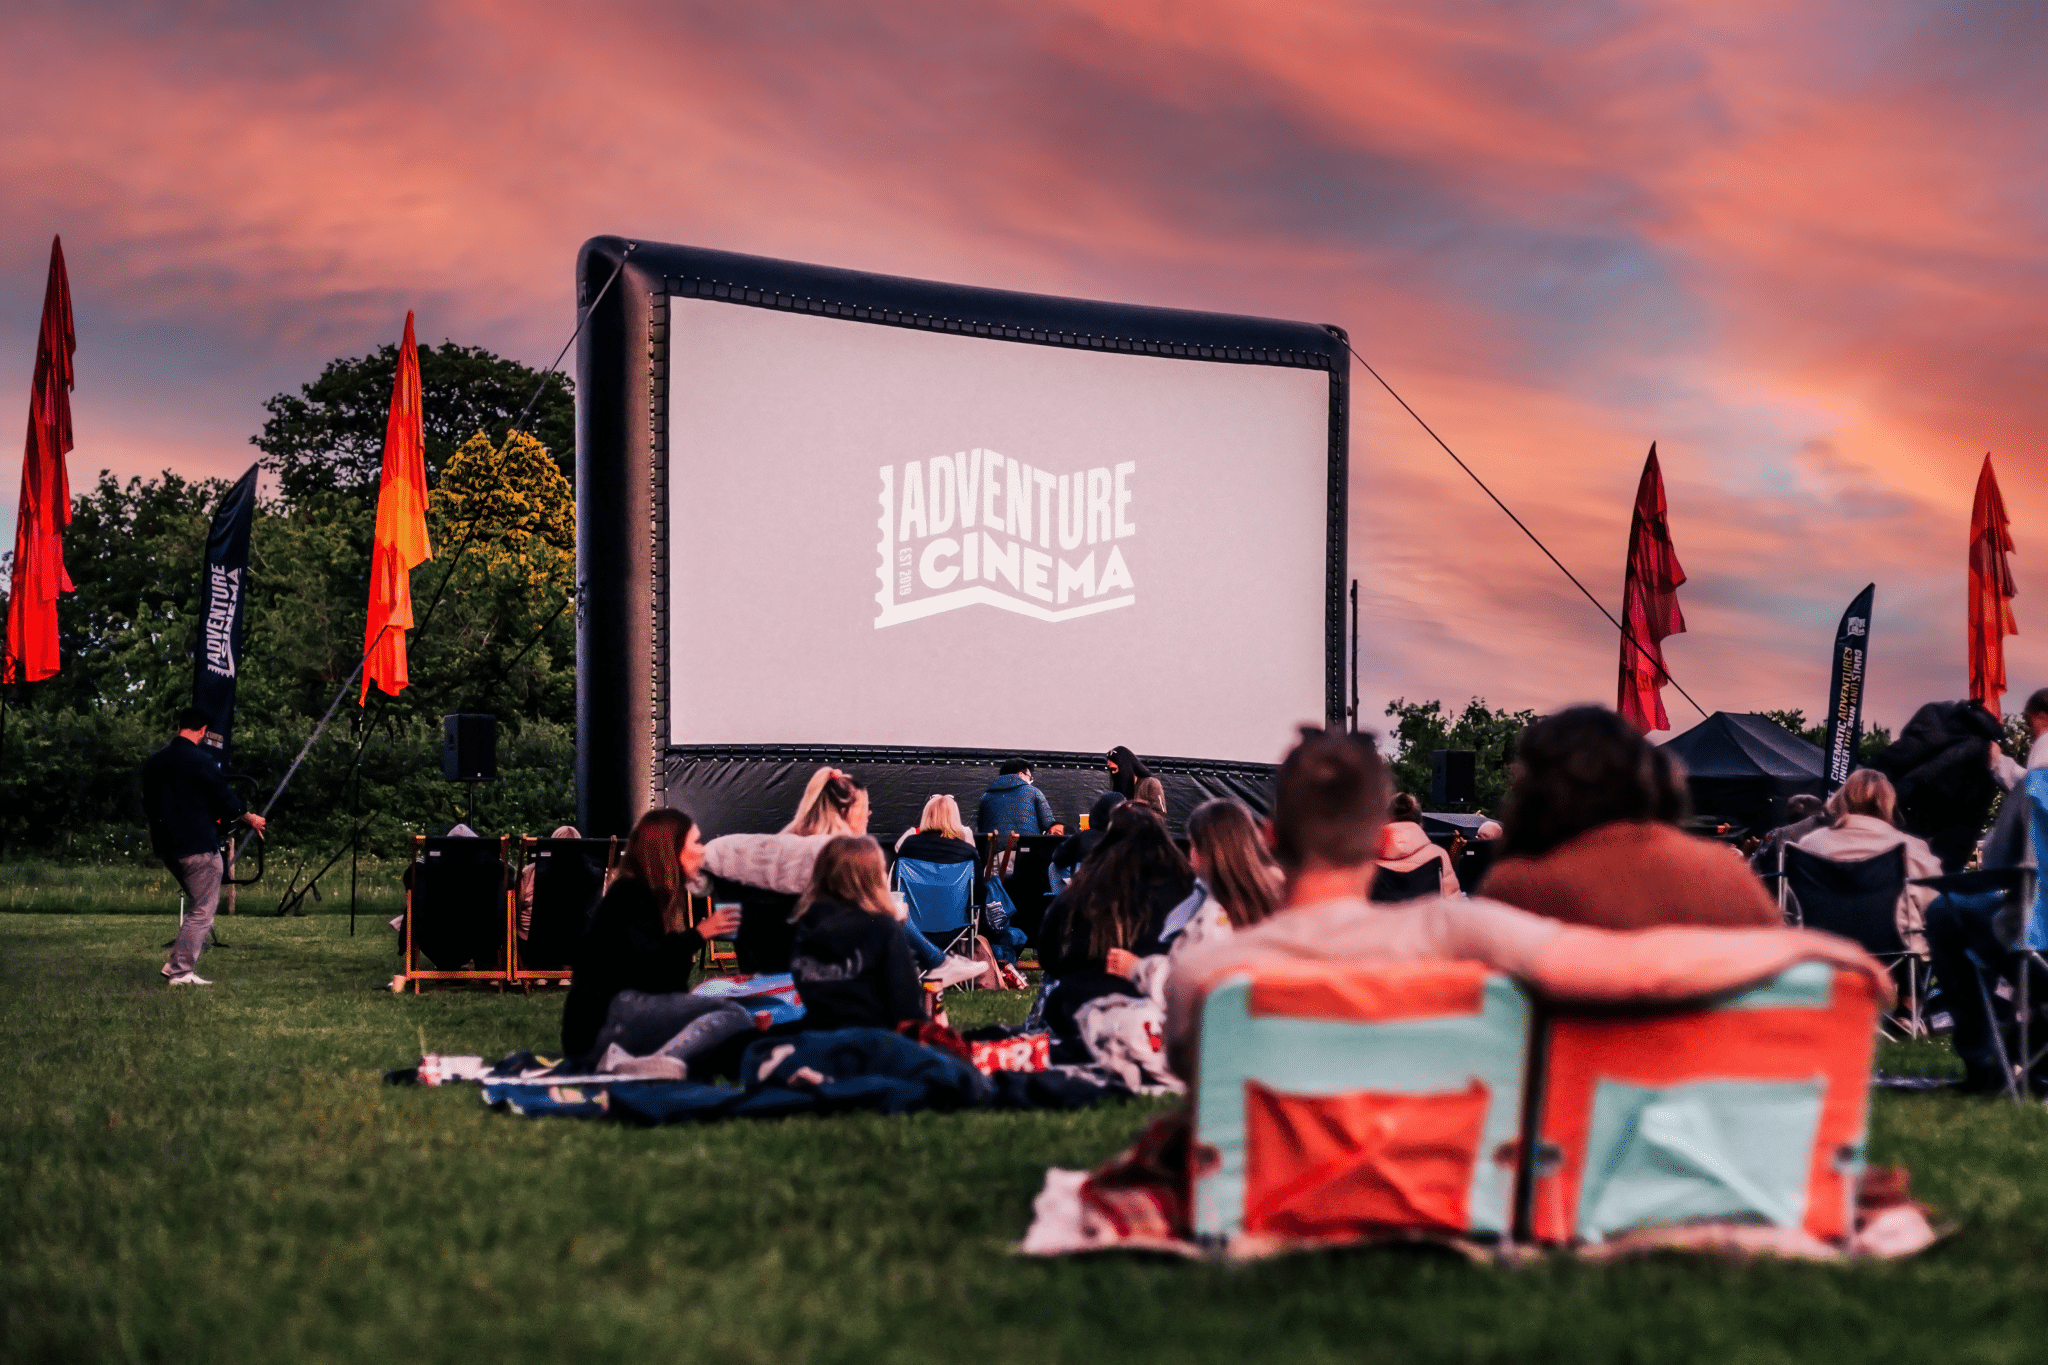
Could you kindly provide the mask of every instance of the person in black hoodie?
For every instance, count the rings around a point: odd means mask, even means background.
[[[734,1024],[723,1016],[738,1015],[738,1025],[752,1026],[744,1012],[726,1002],[689,996],[691,971],[706,939],[729,935],[738,928],[739,912],[730,908],[715,911],[695,927],[687,925],[687,885],[700,872],[705,854],[695,822],[680,810],[656,809],[643,815],[629,834],[618,875],[596,909],[574,956],[571,989],[563,1010],[562,1039],[565,1054],[597,1063],[613,1042],[635,1057],[662,1050],[678,1057],[723,1039]],[[684,1038],[683,1032],[707,1015],[720,1017]]]
[[[1898,800],[1898,822],[1905,830],[1926,840],[1947,873],[1961,870],[1970,859],[1999,786],[1992,774],[1997,742],[2004,737],[2003,724],[1977,700],[1929,703],[1919,708],[1892,744],[1877,754],[1870,765],[1891,778]]]
[[[836,836],[819,851],[810,883],[798,904],[791,969],[805,1012],[806,1029],[870,1028],[893,1029],[899,1024],[927,1019],[926,996],[897,915],[899,909],[888,893],[886,867],[880,845],[867,836]]]
[[[1109,750],[1106,756],[1106,766],[1111,776],[1111,788],[1127,800],[1133,799],[1138,781],[1153,775],[1129,747],[1119,745]]]
[[[1088,1061],[1074,1023],[1074,1013],[1088,1001],[1113,992],[1137,996],[1143,993],[1132,981],[1107,970],[1110,950],[1122,949],[1140,958],[1165,951],[1161,935],[1167,916],[1194,888],[1194,874],[1152,810],[1128,801],[1115,808],[1104,840],[1084,862],[1048,912],[1038,940],[1039,959],[1053,985],[1044,1002],[1043,1017],[1061,1049],[1055,1060]]]

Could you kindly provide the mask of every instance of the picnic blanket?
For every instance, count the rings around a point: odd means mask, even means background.
[[[1186,1106],[1154,1121],[1129,1148],[1089,1172],[1050,1168],[1034,1205],[1032,1222],[1018,1250],[1026,1255],[1051,1256],[1104,1251],[1160,1252],[1192,1258],[1258,1259],[1284,1252],[1376,1243],[1426,1241],[1483,1261],[1538,1254],[1533,1248],[1457,1237],[1409,1235],[1396,1230],[1359,1231],[1353,1238],[1300,1240],[1274,1236],[1201,1239],[1194,1234],[1189,1180],[1191,1124]],[[1644,1228],[1601,1242],[1551,1249],[1583,1259],[1607,1260],[1655,1251],[1693,1251],[1740,1257],[1773,1256],[1811,1260],[1894,1259],[1918,1253],[1953,1230],[1937,1227],[1929,1209],[1908,1197],[1908,1173],[1902,1168],[1873,1168],[1865,1173],[1858,1192],[1854,1231],[1838,1241],[1822,1241],[1799,1228],[1706,1218]]]
[[[480,1058],[430,1056],[387,1079],[431,1085],[461,1083],[480,1084],[487,1105],[520,1116],[609,1117],[649,1125],[852,1112],[901,1113],[974,1109],[1041,1110],[1083,1109],[1133,1094],[1114,1073],[1100,1067],[1072,1066],[983,1074],[971,1061],[946,1048],[924,1044],[886,1030],[856,1028],[766,1035],[747,1047],[739,1067],[743,1085],[565,1072],[561,1060],[529,1052],[516,1053],[489,1067]]]

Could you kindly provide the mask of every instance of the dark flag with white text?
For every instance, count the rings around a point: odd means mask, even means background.
[[[1834,644],[1827,727],[1825,772],[1830,789],[1841,787],[1857,763],[1867,659],[1868,633],[1874,599],[1874,584],[1867,586],[1851,603],[1840,622]]]
[[[245,635],[245,594],[258,470],[254,465],[228,490],[212,522],[200,586],[200,636],[195,657],[193,705],[208,713],[212,723],[206,740],[224,766],[228,758],[239,670]]]

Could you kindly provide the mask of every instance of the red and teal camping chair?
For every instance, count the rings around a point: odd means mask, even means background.
[[[1821,962],[1806,962],[1709,1009],[1645,1016],[1551,1014],[1540,1049],[1541,1131],[1527,1217],[1536,1241],[1600,1243],[1639,1229],[1700,1221],[1761,1222],[1836,1242],[1853,1232],[1857,1188],[1864,1166],[1870,1075],[1878,1032],[1879,998],[1866,976]]]
[[[1421,1237],[1500,1239],[1509,1234],[1532,1010],[1519,984],[1474,962],[1389,964],[1271,963],[1228,974],[1210,989],[1203,1010],[1192,1166],[1193,1224],[1199,1238],[1229,1243],[1242,1238],[1331,1243]]]

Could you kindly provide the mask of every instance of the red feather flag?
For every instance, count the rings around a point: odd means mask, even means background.
[[[413,314],[408,311],[388,418],[371,562],[371,583],[365,638],[365,667],[358,705],[363,703],[373,682],[388,695],[397,696],[409,683],[405,631],[414,626],[409,571],[432,557],[425,518],[428,496],[424,459],[422,394]]]
[[[1671,728],[1660,690],[1669,681],[1660,644],[1666,637],[1687,630],[1676,599],[1676,589],[1687,581],[1673,546],[1660,467],[1653,442],[1638,488],[1631,527],[1623,595],[1621,650],[1617,710],[1646,733]]]
[[[31,392],[7,622],[5,660],[0,665],[0,682],[35,682],[57,674],[61,665],[58,638],[57,597],[75,589],[63,563],[62,532],[71,519],[65,455],[74,447],[69,395],[74,385],[75,334],[61,239],[54,237]]]
[[[2003,637],[2018,633],[2010,601],[2017,593],[2006,556],[2015,549],[1989,454],[1986,453],[1976,490],[1971,522],[1968,564],[1968,658],[1970,697],[1982,702],[1991,715],[1999,717],[2003,694],[2007,688]]]

